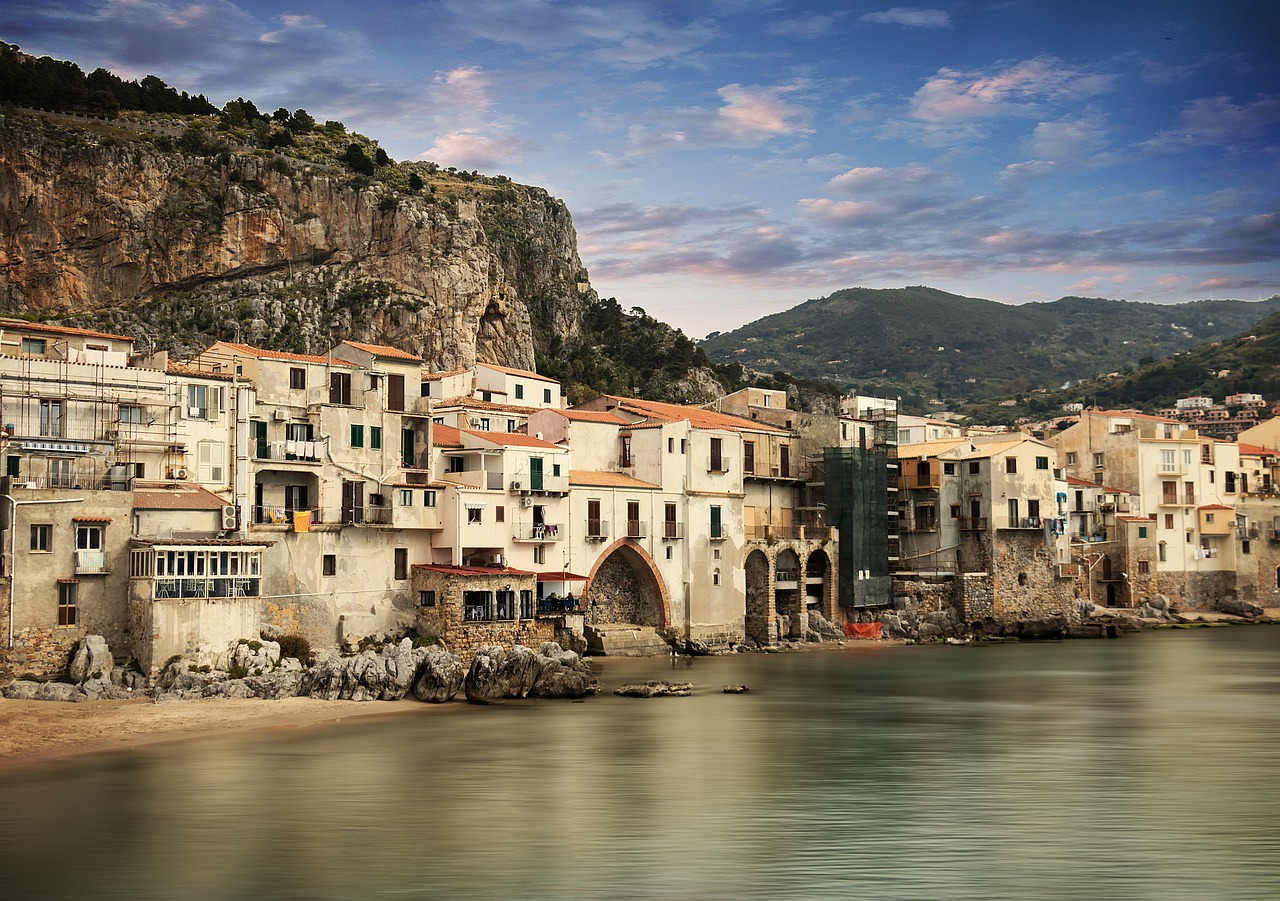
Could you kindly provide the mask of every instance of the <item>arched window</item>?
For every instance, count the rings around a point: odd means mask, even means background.
[[[1160,541],[1158,544],[1158,562],[1166,562],[1166,542]]]
[[[716,567],[713,571],[713,585],[718,586],[720,583],[720,569]]]

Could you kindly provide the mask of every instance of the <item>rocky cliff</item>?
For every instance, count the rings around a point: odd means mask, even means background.
[[[546,346],[573,343],[586,307],[597,300],[578,255],[572,219],[563,204],[538,188],[461,173],[443,173],[428,164],[382,167],[371,178],[357,175],[339,163],[330,134],[269,151],[212,122],[139,116],[107,122],[10,109],[0,119],[0,310],[137,335],[140,349],[197,351],[219,337],[301,352],[318,352],[346,337],[413,349],[437,369],[467,366],[478,360],[531,369]]]

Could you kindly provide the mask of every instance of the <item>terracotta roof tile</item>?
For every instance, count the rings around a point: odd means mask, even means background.
[[[569,481],[571,486],[616,488],[628,488],[658,490],[662,486],[641,480],[623,473],[606,471],[569,470]]]
[[[535,372],[513,368],[491,363],[477,363],[476,367],[483,367],[511,375],[531,378],[536,380],[559,384],[557,380],[539,374]]]
[[[53,324],[10,319],[2,319],[0,323],[0,329],[24,329],[53,334],[73,335],[124,341],[133,343],[135,338],[128,336]]]
[[[579,421],[618,425],[631,425],[628,421],[611,413],[584,410],[564,409],[557,409],[553,411],[572,421]]]
[[[431,427],[431,440],[433,445],[444,447],[462,447],[462,442],[461,435],[458,429],[449,426],[433,423]]]
[[[616,403],[617,408],[633,414],[665,422],[688,421],[694,428],[760,432],[772,434],[790,434],[788,430],[764,424],[757,421],[705,409],[701,407],[680,405],[640,399],[608,396],[609,401]]]
[[[219,510],[230,503],[226,500],[219,497],[201,486],[187,485],[180,486],[145,488],[135,488],[133,495],[133,504],[136,509],[179,510]]]
[[[502,446],[511,446],[528,447],[552,450],[564,450],[558,446],[547,441],[520,433],[500,432],[490,432],[467,430],[459,430],[463,434],[480,438]]]
[[[359,342],[351,340],[347,340],[342,343],[379,357],[421,363],[421,357],[391,346]]]
[[[256,348],[248,345],[224,341],[215,346],[230,348],[253,358],[293,362],[300,362],[342,366],[350,368],[359,368],[357,364],[330,356],[322,356],[299,354]]]

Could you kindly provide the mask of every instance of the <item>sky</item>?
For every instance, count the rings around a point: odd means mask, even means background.
[[[376,140],[397,160],[421,159],[541,186],[566,202],[577,226],[580,253],[597,291],[702,338],[843,288],[921,285],[1013,304],[1077,295],[1166,303],[1207,298],[1263,299],[1280,291],[1280,6],[1269,0],[966,0],[917,6],[777,0],[453,0],[275,3],[256,0],[6,0],[0,8],[0,37],[34,55],[47,55],[137,79],[149,74],[220,105],[242,95],[264,110],[303,108]]]

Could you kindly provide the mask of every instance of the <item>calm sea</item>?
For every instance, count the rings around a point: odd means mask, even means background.
[[[810,653],[703,658],[674,667],[666,660],[597,662],[605,687],[648,677],[693,681],[695,697],[640,700],[603,695],[583,702],[514,702],[486,708],[466,706],[331,727],[240,735],[57,763],[0,777],[0,895],[7,899],[808,899],[1274,899],[1280,896],[1280,627],[1260,626],[1142,634],[1118,640],[969,647],[854,648]],[[746,683],[749,695],[723,695],[725,683]]]

